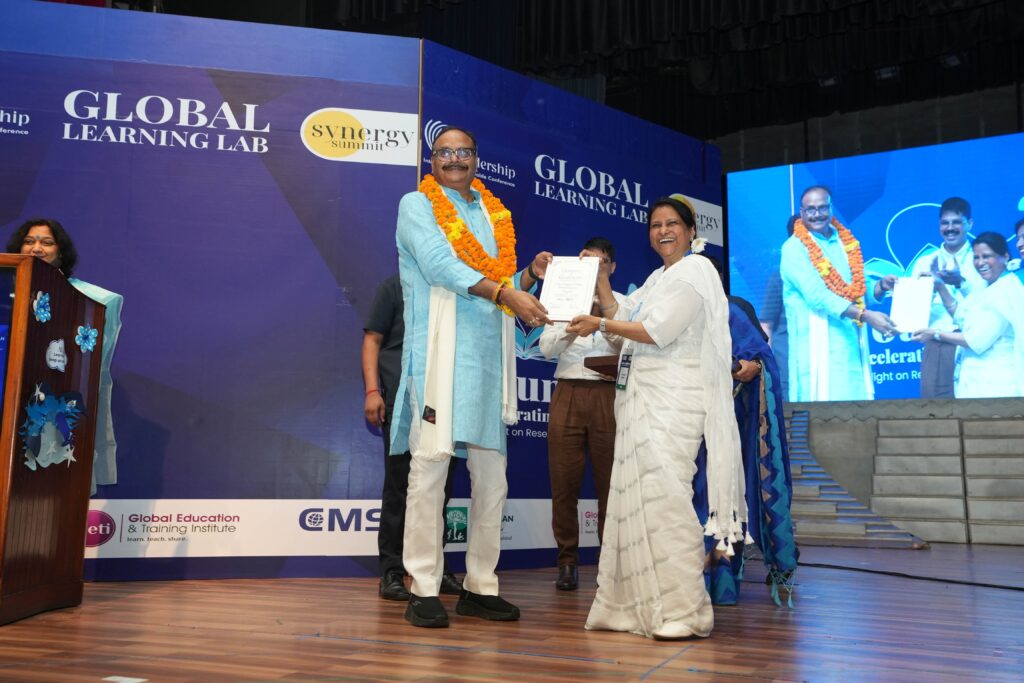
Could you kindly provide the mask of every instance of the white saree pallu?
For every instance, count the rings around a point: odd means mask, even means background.
[[[705,553],[704,532],[692,504],[692,482],[705,422],[700,360],[642,356],[635,356],[626,389],[616,394],[617,427],[615,453],[598,578],[598,590],[586,624],[586,629],[626,631],[650,637],[667,622],[681,623],[695,636],[708,637],[713,627],[713,610],[703,577]]]

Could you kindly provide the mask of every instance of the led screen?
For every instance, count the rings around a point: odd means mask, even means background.
[[[1019,266],[1021,242],[1014,227],[1024,216],[1024,136],[1020,134],[734,173],[727,175],[727,226],[731,293],[752,302],[779,358],[787,397],[792,401],[1024,396],[1024,293]],[[861,313],[854,278],[859,255],[863,260],[865,308]],[[789,237],[787,225],[798,214],[806,231]],[[909,322],[887,336],[889,314]],[[897,277],[897,311],[893,311],[894,298],[885,276]],[[982,234],[995,233],[1006,241],[1007,255],[1000,254],[998,241]],[[805,190],[817,185],[827,188],[804,195]]]

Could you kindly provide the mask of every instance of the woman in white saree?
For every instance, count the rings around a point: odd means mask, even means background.
[[[958,304],[943,283],[937,281],[935,287],[959,328],[953,332],[925,329],[914,332],[914,341],[933,340],[958,346],[954,382],[954,397],[959,398],[1024,397],[1024,284],[1008,269],[1009,249],[1005,238],[995,232],[983,232],[973,242],[974,266],[987,285],[985,289],[975,291]]]
[[[668,197],[653,203],[649,216],[649,240],[665,263],[618,307],[606,277],[598,281],[601,310],[608,317],[578,316],[566,329],[584,335],[600,330],[612,341],[622,341],[615,408],[617,427],[614,462],[598,576],[598,590],[586,624],[586,629],[626,631],[661,640],[710,635],[713,625],[712,606],[703,580],[705,532],[719,538],[718,551],[731,555],[734,543],[742,540],[745,517],[741,455],[732,399],[731,352],[728,303],[715,267],[705,257],[690,253],[692,244],[699,252],[703,242],[695,243],[695,221],[690,207]],[[711,518],[702,528],[692,504],[695,461],[702,437],[708,444],[708,478]]]

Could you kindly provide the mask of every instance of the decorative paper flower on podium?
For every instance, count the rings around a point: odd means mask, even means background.
[[[87,325],[78,326],[75,340],[76,344],[80,347],[83,352],[90,352],[94,350],[98,335],[98,330]]]
[[[41,323],[45,323],[51,319],[52,315],[50,305],[50,294],[39,291],[36,295],[32,302],[32,306],[35,319]]]
[[[25,408],[26,418],[19,431],[24,443],[25,465],[34,471],[41,467],[67,462],[69,466],[75,461],[73,440],[75,428],[83,416],[84,403],[79,392],[68,392],[59,396],[52,394],[50,387],[45,383],[37,385]]]

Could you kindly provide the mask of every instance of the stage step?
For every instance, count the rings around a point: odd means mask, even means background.
[[[815,482],[833,482],[832,477],[825,472],[814,472],[810,473],[806,472],[800,475],[799,479],[801,480]]]
[[[821,492],[821,487],[816,485],[802,484],[798,484],[794,483],[793,490],[793,495],[794,499],[801,498],[817,498]]]
[[[795,410],[788,423],[791,469],[794,488],[791,507],[798,544],[812,545],[897,548],[913,548],[925,545],[920,539],[880,517],[849,494],[816,460],[809,446],[809,412]]]
[[[802,535],[798,537],[801,545],[810,546],[849,547],[907,549],[919,549],[928,547],[927,543],[916,537],[904,532],[903,537],[891,539],[885,538],[877,538],[873,536],[862,536],[822,535]],[[912,540],[908,542],[907,536]]]
[[[802,513],[833,514],[836,512],[836,505],[827,501],[813,500],[808,501],[800,500],[792,500],[791,509],[794,516],[798,516]]]
[[[803,535],[829,536],[834,535],[848,537],[863,537],[867,534],[865,524],[861,524],[831,520],[813,520],[799,519],[795,524],[797,535],[802,540]]]

